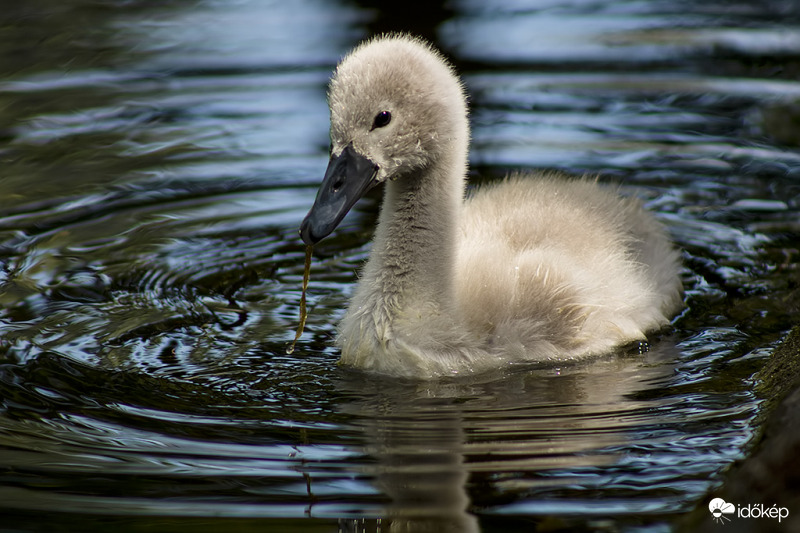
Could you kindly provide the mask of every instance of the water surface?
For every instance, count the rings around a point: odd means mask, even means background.
[[[714,488],[724,467],[744,456],[757,429],[763,398],[757,393],[755,373],[800,314],[797,278],[800,153],[796,126],[800,112],[800,9],[790,2],[637,2],[454,1],[415,16],[371,3],[304,1],[108,2],[38,0],[14,5],[0,14],[0,418],[0,505],[7,527],[194,531],[278,529],[327,531],[389,528],[469,531],[543,527],[664,530]],[[426,383],[397,381],[339,369],[332,338],[366,254],[379,203],[379,192],[362,201],[335,234],[315,249],[307,329],[292,356],[285,353],[297,323],[303,250],[296,233],[326,166],[328,141],[325,84],[336,61],[363,37],[388,29],[408,29],[432,38],[456,63],[472,96],[472,183],[495,179],[511,168],[550,168],[593,174],[644,200],[683,250],[687,308],[644,354],[622,352],[577,365],[513,368],[491,375]]]

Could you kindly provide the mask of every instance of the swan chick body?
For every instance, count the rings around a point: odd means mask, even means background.
[[[337,343],[342,351],[341,364],[391,375],[424,378],[484,371],[517,362],[574,360],[611,351],[618,346],[646,339],[645,334],[665,326],[682,305],[679,256],[661,225],[642,209],[637,199],[624,198],[588,179],[575,179],[556,173],[518,173],[482,188],[464,200],[469,138],[466,99],[461,82],[441,54],[421,40],[401,34],[368,40],[343,59],[332,78],[328,95],[331,114],[331,160],[314,204],[300,227],[304,242],[314,244],[332,232],[352,206],[368,189],[385,182],[384,197],[370,255],[342,323]]]

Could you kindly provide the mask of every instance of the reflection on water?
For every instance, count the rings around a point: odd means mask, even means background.
[[[9,528],[75,523],[87,531],[108,529],[345,531],[354,530],[474,531],[526,527],[616,529],[649,526],[664,529],[713,487],[718,472],[745,453],[762,401],[753,390],[753,375],[800,312],[796,279],[800,158],[796,139],[800,10],[788,2],[451,2],[416,13],[367,2],[110,2],[34,0],[0,12],[0,158],[0,505]],[[510,167],[554,167],[574,172],[596,172],[642,199],[669,228],[684,251],[687,309],[644,355],[623,352],[575,366],[514,368],[472,379],[418,384],[339,370],[331,340],[367,248],[378,196],[363,201],[332,238],[316,246],[306,331],[293,355],[284,354],[296,326],[304,250],[295,234],[327,162],[325,83],[337,59],[368,32],[404,28],[436,39],[462,71],[472,99],[474,182],[494,178]]]

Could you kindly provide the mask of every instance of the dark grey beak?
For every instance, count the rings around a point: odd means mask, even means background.
[[[314,244],[326,237],[335,229],[353,206],[370,188],[376,184],[375,180],[378,170],[378,166],[353,148],[352,144],[348,144],[338,156],[332,156],[312,207],[300,226],[300,234],[303,241],[308,245]]]

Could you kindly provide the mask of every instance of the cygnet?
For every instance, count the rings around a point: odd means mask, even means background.
[[[520,172],[479,188],[465,198],[469,135],[467,100],[462,83],[444,56],[419,38],[396,34],[378,37],[361,44],[340,62],[329,85],[331,158],[314,203],[299,230],[304,243],[311,245],[330,235],[365,191],[384,183],[383,201],[371,251],[340,327],[337,343],[341,350],[341,364],[383,374],[423,379],[475,373],[519,363],[574,360],[611,352],[665,326],[683,304],[679,255],[661,224],[643,210],[637,199],[622,197],[593,180],[554,173]]]

